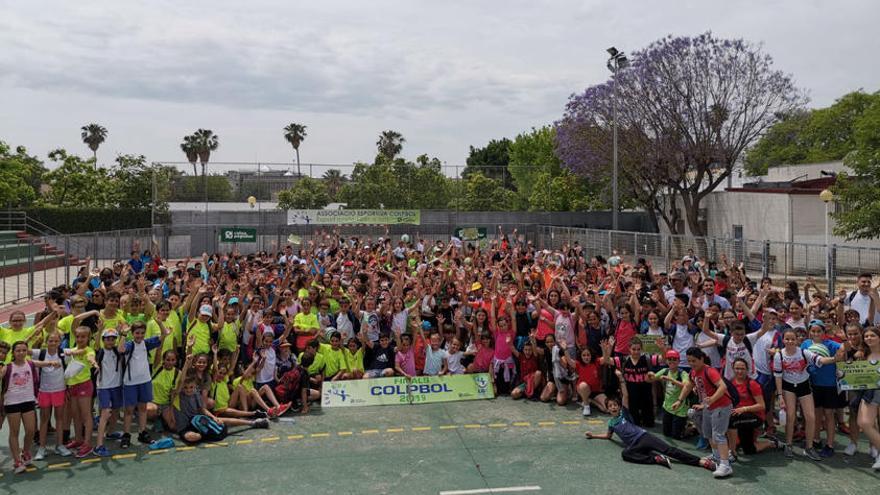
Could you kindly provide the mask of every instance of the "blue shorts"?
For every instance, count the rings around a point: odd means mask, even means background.
[[[123,391],[121,386],[116,388],[106,389],[97,388],[97,396],[99,405],[99,409],[118,409],[123,407]]]
[[[145,403],[152,402],[153,398],[151,381],[146,383],[135,385],[124,385],[123,388],[124,403],[125,407],[133,407],[140,403]]]

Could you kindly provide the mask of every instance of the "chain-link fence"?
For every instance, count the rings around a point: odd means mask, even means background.
[[[792,280],[804,281],[809,277],[813,277],[822,285],[826,285],[832,290],[842,287],[849,288],[855,286],[858,274],[865,272],[877,273],[880,269],[880,248],[874,248],[763,241],[723,238],[695,237],[650,233],[616,231],[570,227],[542,226],[537,235],[538,245],[545,249],[557,248],[563,244],[572,245],[576,242],[590,254],[608,256],[615,252],[633,259],[642,258],[651,262],[655,269],[666,271],[671,269],[686,256],[695,255],[705,261],[720,263],[724,257],[732,264],[741,264],[752,277],[769,276],[775,281]]]

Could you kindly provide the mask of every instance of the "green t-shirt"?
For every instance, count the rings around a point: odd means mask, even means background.
[[[663,405],[663,409],[671,414],[680,417],[686,417],[689,406],[686,401],[682,401],[681,405],[676,410],[671,407],[678,400],[682,388],[670,382],[664,382],[661,383],[664,385],[665,395]],[[668,376],[687,385],[689,381],[689,374],[679,369],[677,372],[678,376],[669,372],[669,368],[665,368],[654,374],[658,379],[663,376]]]
[[[190,327],[189,333],[194,336],[193,353],[194,355],[201,354],[209,354],[211,351],[211,329],[209,323],[198,320]]]
[[[92,347],[88,347],[83,354],[73,356],[73,360],[83,364],[83,369],[71,378],[66,378],[65,381],[68,387],[77,385],[91,380],[91,370],[92,366],[89,360],[89,355],[93,360],[96,354],[94,349]]]
[[[234,352],[237,345],[239,334],[240,324],[239,320],[236,320],[231,323],[225,321],[220,331],[218,346],[221,350],[226,350],[230,352]]]
[[[62,339],[65,335],[69,335],[69,342],[73,342],[74,336],[72,333],[73,328],[72,327],[74,319],[74,315],[70,314],[63,317],[57,322],[56,327],[59,332],[62,336]]]
[[[18,341],[26,341],[31,335],[34,329],[34,326],[27,326],[17,331],[7,327],[0,328],[0,340],[9,344],[10,348],[7,354],[5,362],[7,364],[12,362],[13,354],[11,346]]]
[[[230,395],[229,388],[225,380],[221,382],[213,382],[210,391],[210,396],[215,402],[213,409],[213,411],[218,411],[227,409],[229,405]]]
[[[179,371],[175,368],[167,369],[163,368],[152,377],[153,402],[158,405],[169,405],[171,393],[174,388],[179,377]]]
[[[325,366],[325,375],[327,378],[331,378],[341,371],[348,371],[348,367],[343,348],[334,350],[330,344],[320,344],[319,354],[323,355]]]
[[[306,369],[310,375],[316,375],[320,374],[324,371],[325,367],[325,362],[324,355],[319,352],[314,357],[313,363]],[[298,362],[302,362],[302,359],[304,354],[300,353],[298,357]]]

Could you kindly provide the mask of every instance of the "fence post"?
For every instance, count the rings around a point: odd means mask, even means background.
[[[29,240],[27,240],[28,262],[28,276],[27,280],[28,288],[28,299],[32,300],[34,296],[34,244]]]
[[[762,255],[762,278],[769,277],[770,271],[770,241],[765,240],[763,244]]]
[[[666,266],[666,271],[669,272],[671,271],[671,250],[672,234],[667,234],[663,237],[665,237],[665,252],[664,254]]]
[[[116,259],[122,259],[124,258],[120,255],[121,251],[121,234],[119,230],[116,231],[115,240],[116,246],[115,251],[115,255]]]
[[[836,283],[836,263],[837,245],[832,243],[830,250],[828,250],[826,262],[828,269],[829,276],[828,285],[829,288],[828,291],[829,296],[834,294]]]
[[[613,235],[613,231],[609,229],[608,234],[608,238],[607,242],[608,246],[607,252],[609,255],[613,254],[613,238],[612,240]]]
[[[93,236],[94,257],[96,261],[100,259],[98,251],[98,247],[99,243],[98,239],[98,235],[96,232]]]
[[[70,273],[70,238],[69,234],[64,236],[64,253],[65,275],[65,283],[67,283],[71,280]]]

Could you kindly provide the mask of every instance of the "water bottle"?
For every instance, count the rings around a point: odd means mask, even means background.
[[[779,412],[778,416],[781,429],[785,427],[787,418],[786,417],[786,410],[782,408]]]

